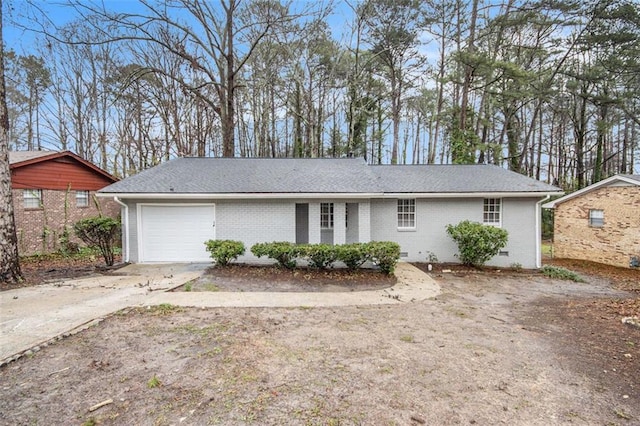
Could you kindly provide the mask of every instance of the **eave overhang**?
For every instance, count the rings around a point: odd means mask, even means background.
[[[106,198],[117,197],[121,199],[170,199],[175,200],[198,199],[228,199],[232,200],[245,199],[386,199],[409,198],[538,198],[550,195],[563,195],[562,191],[546,192],[485,192],[423,193],[120,193],[98,192],[97,196]]]

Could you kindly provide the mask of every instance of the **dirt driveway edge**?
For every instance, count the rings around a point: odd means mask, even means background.
[[[172,289],[198,277],[208,265],[187,264],[183,265],[160,265],[146,269],[126,267],[112,275],[102,275],[4,291],[0,293],[0,366],[26,355],[31,355],[42,347],[87,327],[95,321],[127,307],[147,305],[155,293]]]
[[[26,356],[30,356],[52,343],[96,325],[104,319],[125,308],[166,304],[181,306],[212,307],[278,307],[383,305],[425,300],[437,296],[441,289],[432,278],[411,264],[402,262],[398,264],[396,272],[398,279],[397,285],[384,290],[343,293],[300,293],[174,292],[170,291],[200,276],[209,264],[199,264],[128,265],[112,276],[104,276],[65,281],[34,287],[11,290],[0,293],[0,367]]]

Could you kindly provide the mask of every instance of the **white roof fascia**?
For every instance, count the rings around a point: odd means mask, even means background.
[[[613,182],[618,181],[622,181],[634,185],[640,186],[640,182],[636,180],[623,176],[619,175],[615,175],[608,178],[574,192],[573,192],[555,200],[545,204],[541,207],[549,209],[550,208],[555,208],[556,205],[564,202],[599,188],[608,185]]]
[[[553,192],[483,192],[467,193],[463,192],[455,193],[112,193],[98,192],[97,197],[117,197],[120,199],[249,199],[298,199],[302,198],[317,199],[360,199],[383,198],[493,198],[503,198],[544,197],[548,195],[559,195],[564,192],[559,191]]]
[[[383,194],[379,193],[112,193],[98,192],[97,197],[117,197],[120,199],[298,199],[302,198],[319,199],[363,199],[378,198]]]
[[[383,194],[383,198],[512,198],[535,197],[535,198],[544,197],[548,195],[560,195],[564,193],[561,191],[546,191],[542,192],[466,192],[444,193],[387,193]]]

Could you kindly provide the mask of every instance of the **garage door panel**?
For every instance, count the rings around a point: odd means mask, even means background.
[[[141,228],[140,245],[142,250],[141,261],[146,262],[157,262],[161,261],[178,262],[195,262],[210,261],[209,255],[205,248],[204,241],[215,238],[214,226],[215,214],[215,205],[142,205],[140,211]]]

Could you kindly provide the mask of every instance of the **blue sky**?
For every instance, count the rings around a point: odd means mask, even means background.
[[[12,49],[21,54],[28,54],[36,52],[35,45],[38,35],[37,31],[42,29],[41,25],[49,20],[58,27],[75,20],[79,16],[73,7],[64,4],[64,0],[5,0],[3,5],[4,11],[4,40],[6,49]],[[327,21],[333,30],[334,38],[339,40],[349,32],[349,27],[352,17],[352,8],[344,1],[335,1],[334,11]],[[95,1],[84,1],[88,4],[102,4],[109,10],[121,12],[144,12],[145,8],[141,3],[135,0],[99,0]],[[299,6],[318,3],[321,1],[293,0]],[[53,32],[53,26],[47,26],[45,30]],[[355,4],[359,1],[354,0],[349,2]],[[45,18],[41,17],[44,12]]]

